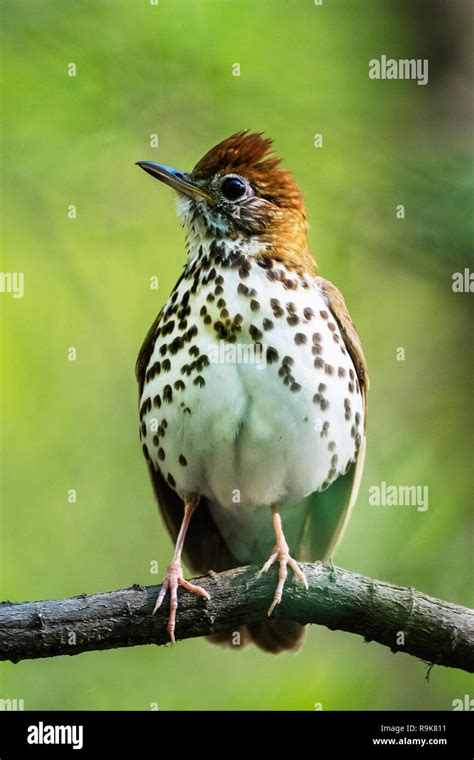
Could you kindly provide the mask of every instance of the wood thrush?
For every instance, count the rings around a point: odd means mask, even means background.
[[[359,339],[340,291],[330,282],[317,275],[307,241],[307,218],[302,194],[291,174],[271,155],[272,141],[257,134],[238,132],[211,149],[189,173],[147,161],[137,163],[142,169],[177,191],[177,214],[186,231],[187,263],[170,296],[153,323],[140,350],[136,368],[140,398],[140,437],[160,509],[176,547],[154,610],[170,593],[169,636],[174,643],[179,586],[208,600],[207,591],[184,580],[181,556],[194,572],[220,571],[249,563],[263,563],[262,573],[275,563],[279,566],[278,581],[269,617],[282,598],[288,565],[303,585],[308,583],[296,560],[324,560],[332,555],[346,525],[358,492],[364,461],[368,382],[367,367]],[[252,640],[267,651],[276,652],[297,647],[304,628],[295,622],[270,617],[269,621],[241,627],[241,641]]]

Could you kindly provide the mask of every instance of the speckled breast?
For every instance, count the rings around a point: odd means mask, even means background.
[[[166,481],[183,498],[194,492],[206,497],[215,504],[217,517],[221,510],[252,509],[273,504],[281,505],[326,488],[356,460],[361,438],[364,414],[363,401],[354,367],[339,330],[314,276],[289,272],[281,265],[254,261],[237,253],[224,255],[215,250],[203,251],[189,264],[161,313],[140,402],[140,434],[145,454],[162,473]]]

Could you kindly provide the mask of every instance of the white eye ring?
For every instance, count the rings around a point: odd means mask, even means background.
[[[247,182],[243,178],[236,174],[228,174],[221,180],[220,187],[220,191],[226,201],[233,202],[239,201],[251,194],[251,188]]]

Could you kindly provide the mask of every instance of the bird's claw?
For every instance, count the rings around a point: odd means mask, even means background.
[[[178,606],[177,590],[180,585],[188,591],[196,594],[209,601],[211,596],[201,587],[191,583],[184,578],[181,563],[178,561],[173,561],[169,565],[153,610],[153,615],[160,608],[168,590],[170,595],[170,611],[167,628],[170,639],[172,645],[176,644],[174,635],[176,619],[176,613]]]
[[[271,616],[276,606],[281,602],[284,586],[287,576],[287,565],[291,568],[293,572],[302,582],[307,591],[309,587],[306,577],[300,568],[295,559],[290,556],[288,546],[285,541],[275,546],[269,558],[265,563],[257,575],[259,579],[263,573],[268,571],[271,566],[278,560],[279,562],[279,574],[278,581],[272,603],[268,611],[268,617]]]

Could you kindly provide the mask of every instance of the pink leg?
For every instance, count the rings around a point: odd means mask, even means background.
[[[289,555],[289,548],[284,535],[282,527],[281,518],[276,508],[272,505],[273,521],[276,538],[276,544],[269,558],[260,571],[257,577],[259,577],[265,572],[278,560],[280,565],[278,582],[272,603],[268,611],[268,616],[270,617],[277,604],[281,602],[284,585],[287,577],[287,565],[291,568],[295,574],[303,583],[306,589],[308,589],[308,584],[307,579],[295,560]]]
[[[178,607],[177,590],[180,585],[188,591],[196,594],[208,600],[210,599],[209,593],[202,588],[189,582],[184,579],[181,563],[181,557],[185,538],[191,519],[192,515],[199,503],[199,497],[196,496],[185,502],[183,519],[177,539],[174,553],[171,562],[168,566],[166,575],[163,581],[161,589],[154,607],[153,614],[159,609],[168,591],[170,594],[170,611],[167,629],[170,637],[171,643],[175,645],[175,636],[174,636],[176,617],[176,612]]]

